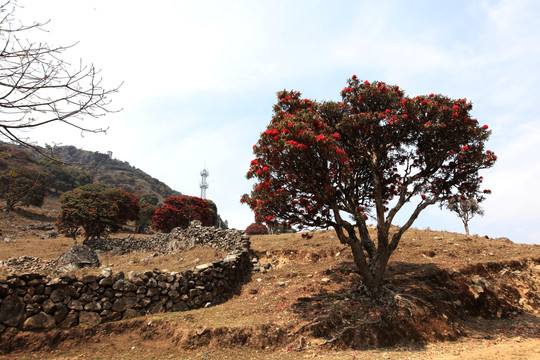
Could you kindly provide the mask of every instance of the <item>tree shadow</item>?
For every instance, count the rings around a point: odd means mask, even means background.
[[[43,214],[36,213],[29,210],[26,210],[22,208],[16,208],[12,211],[19,215],[25,218],[32,220],[46,222],[54,222],[57,220],[56,217]]]
[[[366,349],[380,347],[390,347],[400,345],[423,347],[428,342],[455,340],[464,335],[476,331],[470,320],[475,319],[495,322],[516,320],[521,328],[522,319],[512,319],[522,312],[512,284],[497,287],[487,281],[483,283],[474,277],[474,273],[466,274],[441,268],[433,263],[421,264],[398,262],[391,263],[386,274],[383,292],[379,298],[369,297],[363,287],[361,278],[357,273],[353,262],[345,262],[323,273],[330,283],[342,285],[335,290],[327,292],[323,290],[308,297],[299,298],[292,306],[293,311],[306,323],[295,332],[323,339],[323,343],[333,347]],[[528,320],[531,324],[522,336],[538,337],[538,318],[534,317]]]

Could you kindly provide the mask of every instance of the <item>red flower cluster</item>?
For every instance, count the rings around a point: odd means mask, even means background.
[[[153,217],[153,227],[157,230],[165,232],[170,232],[173,228],[178,227],[186,228],[192,220],[200,220],[203,226],[212,226],[212,215],[208,206],[208,203],[203,199],[197,197],[185,196],[174,196],[167,198],[164,202],[165,204],[156,210]]]

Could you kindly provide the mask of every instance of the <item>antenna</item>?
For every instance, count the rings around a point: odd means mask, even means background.
[[[201,197],[202,199],[206,199],[206,190],[207,190],[209,186],[206,180],[206,179],[209,175],[209,173],[206,168],[206,165],[203,170],[200,173],[202,179],[200,184],[201,192]]]

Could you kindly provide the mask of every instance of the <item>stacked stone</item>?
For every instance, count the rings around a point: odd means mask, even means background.
[[[227,300],[242,283],[251,269],[249,251],[245,249],[230,253],[223,260],[201,265],[192,270],[184,271],[180,273],[156,270],[139,273],[131,272],[126,275],[122,272],[112,273],[111,269],[106,269],[99,275],[88,275],[80,277],[65,275],[52,279],[41,274],[31,273],[10,276],[7,280],[0,280],[0,333],[10,327],[25,330],[46,330],[54,328],[67,328],[78,325],[93,326],[103,322],[112,321],[134,317],[149,313],[180,311],[213,305]]]
[[[156,251],[162,253],[171,253],[195,246],[205,246],[227,251],[231,251],[245,248],[247,244],[245,240],[243,231],[233,230],[224,230],[211,227],[200,226],[200,222],[194,221],[187,229],[175,228],[169,233],[159,233],[152,237],[137,238],[130,236],[122,238],[112,238],[85,240],[84,244],[94,249],[121,254],[123,254],[133,251]]]
[[[162,250],[166,248],[167,244],[167,239],[159,237],[152,237],[136,238],[132,236],[127,236],[123,238],[111,238],[89,239],[84,241],[84,244],[94,249],[119,254],[125,254],[134,251],[156,251],[163,252]]]

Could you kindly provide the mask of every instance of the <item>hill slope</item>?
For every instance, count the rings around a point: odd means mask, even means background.
[[[12,144],[0,143],[0,170],[5,169],[12,165],[30,165],[39,168],[48,173],[48,186],[50,191],[58,193],[69,190],[89,182],[98,182],[111,187],[122,188],[138,196],[146,194],[154,194],[158,196],[159,202],[170,196],[178,196],[182,194],[170,188],[169,186],[139,169],[132,166],[127,162],[113,159],[111,154],[106,154],[79,149],[73,146],[58,146],[43,148],[39,148],[42,153],[50,154],[65,165],[45,158],[37,152]]]

